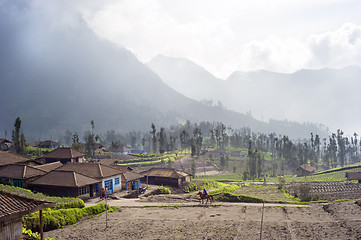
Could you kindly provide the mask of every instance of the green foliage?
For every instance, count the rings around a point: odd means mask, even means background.
[[[158,188],[155,194],[171,194],[171,190],[169,188],[162,186],[158,187]]]
[[[29,238],[40,239],[40,236],[38,232],[34,232],[30,229],[26,229],[25,227],[22,227],[22,234],[31,237]]]
[[[232,202],[239,202],[258,203],[262,203],[263,201],[263,199],[257,198],[252,196],[244,195],[238,195],[227,192],[223,192],[216,195],[214,196],[215,200],[219,201]]]
[[[55,204],[57,205],[54,208],[55,210],[60,209],[78,208],[84,208],[85,206],[84,201],[81,199],[74,199],[74,200],[67,202]]]
[[[36,194],[27,189],[6,185],[0,184],[0,190],[2,191],[14,193],[31,198],[35,199],[42,200],[50,202],[57,202],[55,203],[65,202],[70,200],[74,200],[76,198],[68,197],[62,197],[48,196],[41,193],[36,193]]]
[[[44,228],[43,226],[44,231],[49,231],[55,229],[62,228],[67,225],[74,224],[81,219],[86,216],[96,216],[102,214],[106,210],[106,206],[103,202],[98,204],[90,207],[78,208],[57,209],[55,210],[51,209],[47,209],[43,210],[43,218]],[[39,231],[39,212],[36,212],[23,216],[22,221],[23,221],[23,225],[26,229],[30,229],[33,231]],[[115,210],[111,208],[110,209],[108,204],[108,208],[111,212]]]
[[[198,191],[198,186],[194,183],[192,182],[188,185],[189,186],[184,189],[186,192],[197,191]]]

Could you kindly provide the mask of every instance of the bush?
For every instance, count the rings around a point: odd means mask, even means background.
[[[55,204],[57,205],[53,208],[54,210],[61,209],[78,208],[84,208],[85,206],[84,201],[80,199],[74,199],[74,200],[69,202],[61,203]]]
[[[194,183],[192,182],[188,185],[189,186],[184,189],[186,192],[197,191],[198,191],[198,186]]]
[[[155,194],[171,194],[171,190],[170,189],[166,187],[161,186],[159,187],[158,188]]]
[[[43,211],[43,230],[48,231],[60,228],[70,224],[74,224],[81,219],[86,216],[96,216],[102,213],[106,210],[106,206],[103,202],[98,204],[90,207],[77,208],[57,209],[53,210],[48,208]],[[22,219],[24,228],[37,232],[40,230],[39,212],[35,212],[24,216]],[[111,210],[114,211],[114,209]]]
[[[236,195],[231,193],[225,192],[224,192],[214,196],[215,200],[229,202],[238,202],[257,203],[262,203],[263,201],[263,199],[257,198],[252,196],[244,195]]]

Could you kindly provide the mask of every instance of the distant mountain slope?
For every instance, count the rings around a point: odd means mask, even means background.
[[[36,138],[55,138],[66,130],[82,132],[90,127],[90,120],[94,120],[98,132],[109,130],[149,130],[152,122],[158,126],[166,126],[187,120],[194,122],[205,121],[220,121],[235,128],[250,127],[255,131],[270,132],[274,129],[271,125],[257,120],[244,114],[226,110],[220,107],[208,106],[186,97],[167,86],[151,69],[138,61],[134,55],[124,48],[118,47],[97,37],[78,16],[72,18],[49,20],[48,13],[39,12],[37,7],[33,8],[30,1],[21,0],[1,1],[0,8],[0,118],[0,134],[7,130],[9,137],[15,120],[19,115],[23,122],[22,126],[26,136]],[[293,124],[287,124],[280,133],[298,137],[299,132],[309,134],[310,128],[314,132],[320,131],[315,126],[311,127],[297,124],[302,131],[295,132]],[[214,78],[215,93],[219,91],[224,82]],[[203,78],[204,72],[196,68],[190,72],[198,72],[198,78]],[[190,87],[198,90],[195,84]],[[207,84],[201,81],[200,86]],[[205,73],[208,78],[212,75]],[[209,97],[214,93],[209,92]],[[209,90],[204,88],[204,92]]]
[[[5,1],[0,6],[0,64],[0,95],[2,99],[0,103],[0,128],[1,134],[6,130],[10,133],[16,117],[20,116],[23,121],[23,130],[29,135],[38,137],[51,136],[56,137],[57,133],[63,132],[67,129],[81,132],[85,129],[89,129],[90,120],[94,120],[99,132],[112,129],[118,130],[149,129],[152,122],[162,126],[168,126],[182,120],[200,121],[204,120],[213,121],[221,121],[234,127],[249,126],[255,129],[264,129],[266,124],[239,113],[229,111],[216,107],[210,107],[188,98],[170,88],[155,74],[126,49],[117,47],[99,38],[87,28],[86,24],[79,18],[71,26],[51,23],[40,15],[33,12],[28,2],[24,1]]]
[[[160,76],[164,82],[178,91],[185,94],[194,99],[199,100],[204,99],[219,100],[229,109],[239,112],[250,112],[259,119],[289,119],[294,121],[323,123],[335,129],[339,128],[354,131],[361,130],[357,119],[361,116],[356,110],[354,104],[361,101],[361,97],[357,93],[361,86],[361,68],[355,66],[337,70],[332,69],[314,70],[303,70],[290,74],[284,74],[265,71],[249,72],[234,72],[229,78],[224,81],[217,79],[202,68],[189,60],[173,58],[161,56],[154,59],[149,63],[150,68]],[[178,85],[177,81],[188,82],[192,89],[191,93],[187,86]],[[194,68],[198,70],[197,74],[193,74]]]

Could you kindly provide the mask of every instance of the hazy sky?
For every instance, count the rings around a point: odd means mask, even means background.
[[[361,65],[361,4],[359,0],[306,0],[298,1],[276,0],[261,0],[249,1],[229,0],[225,1],[205,0],[194,1],[156,0],[104,0],[98,1],[70,1],[59,1],[54,8],[54,12],[73,10],[79,12],[81,16],[98,35],[130,50],[143,62],[147,62],[159,54],[174,57],[187,58],[199,64],[218,77],[225,79],[235,70],[248,71],[262,69],[280,72],[293,72],[303,68],[338,68],[348,65]],[[40,7],[50,7],[45,5],[53,5],[55,1],[36,1]]]

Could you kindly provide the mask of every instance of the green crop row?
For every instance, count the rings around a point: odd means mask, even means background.
[[[81,219],[86,216],[96,216],[106,211],[106,206],[110,212],[114,211],[119,208],[109,208],[109,206],[104,203],[100,203],[90,207],[79,208],[57,209],[45,209],[43,212],[43,230],[48,231],[60,228],[62,228],[67,225],[74,224]],[[23,225],[26,229],[30,229],[34,232],[40,232],[40,227],[39,212],[36,212],[23,216],[22,221],[23,221]]]

